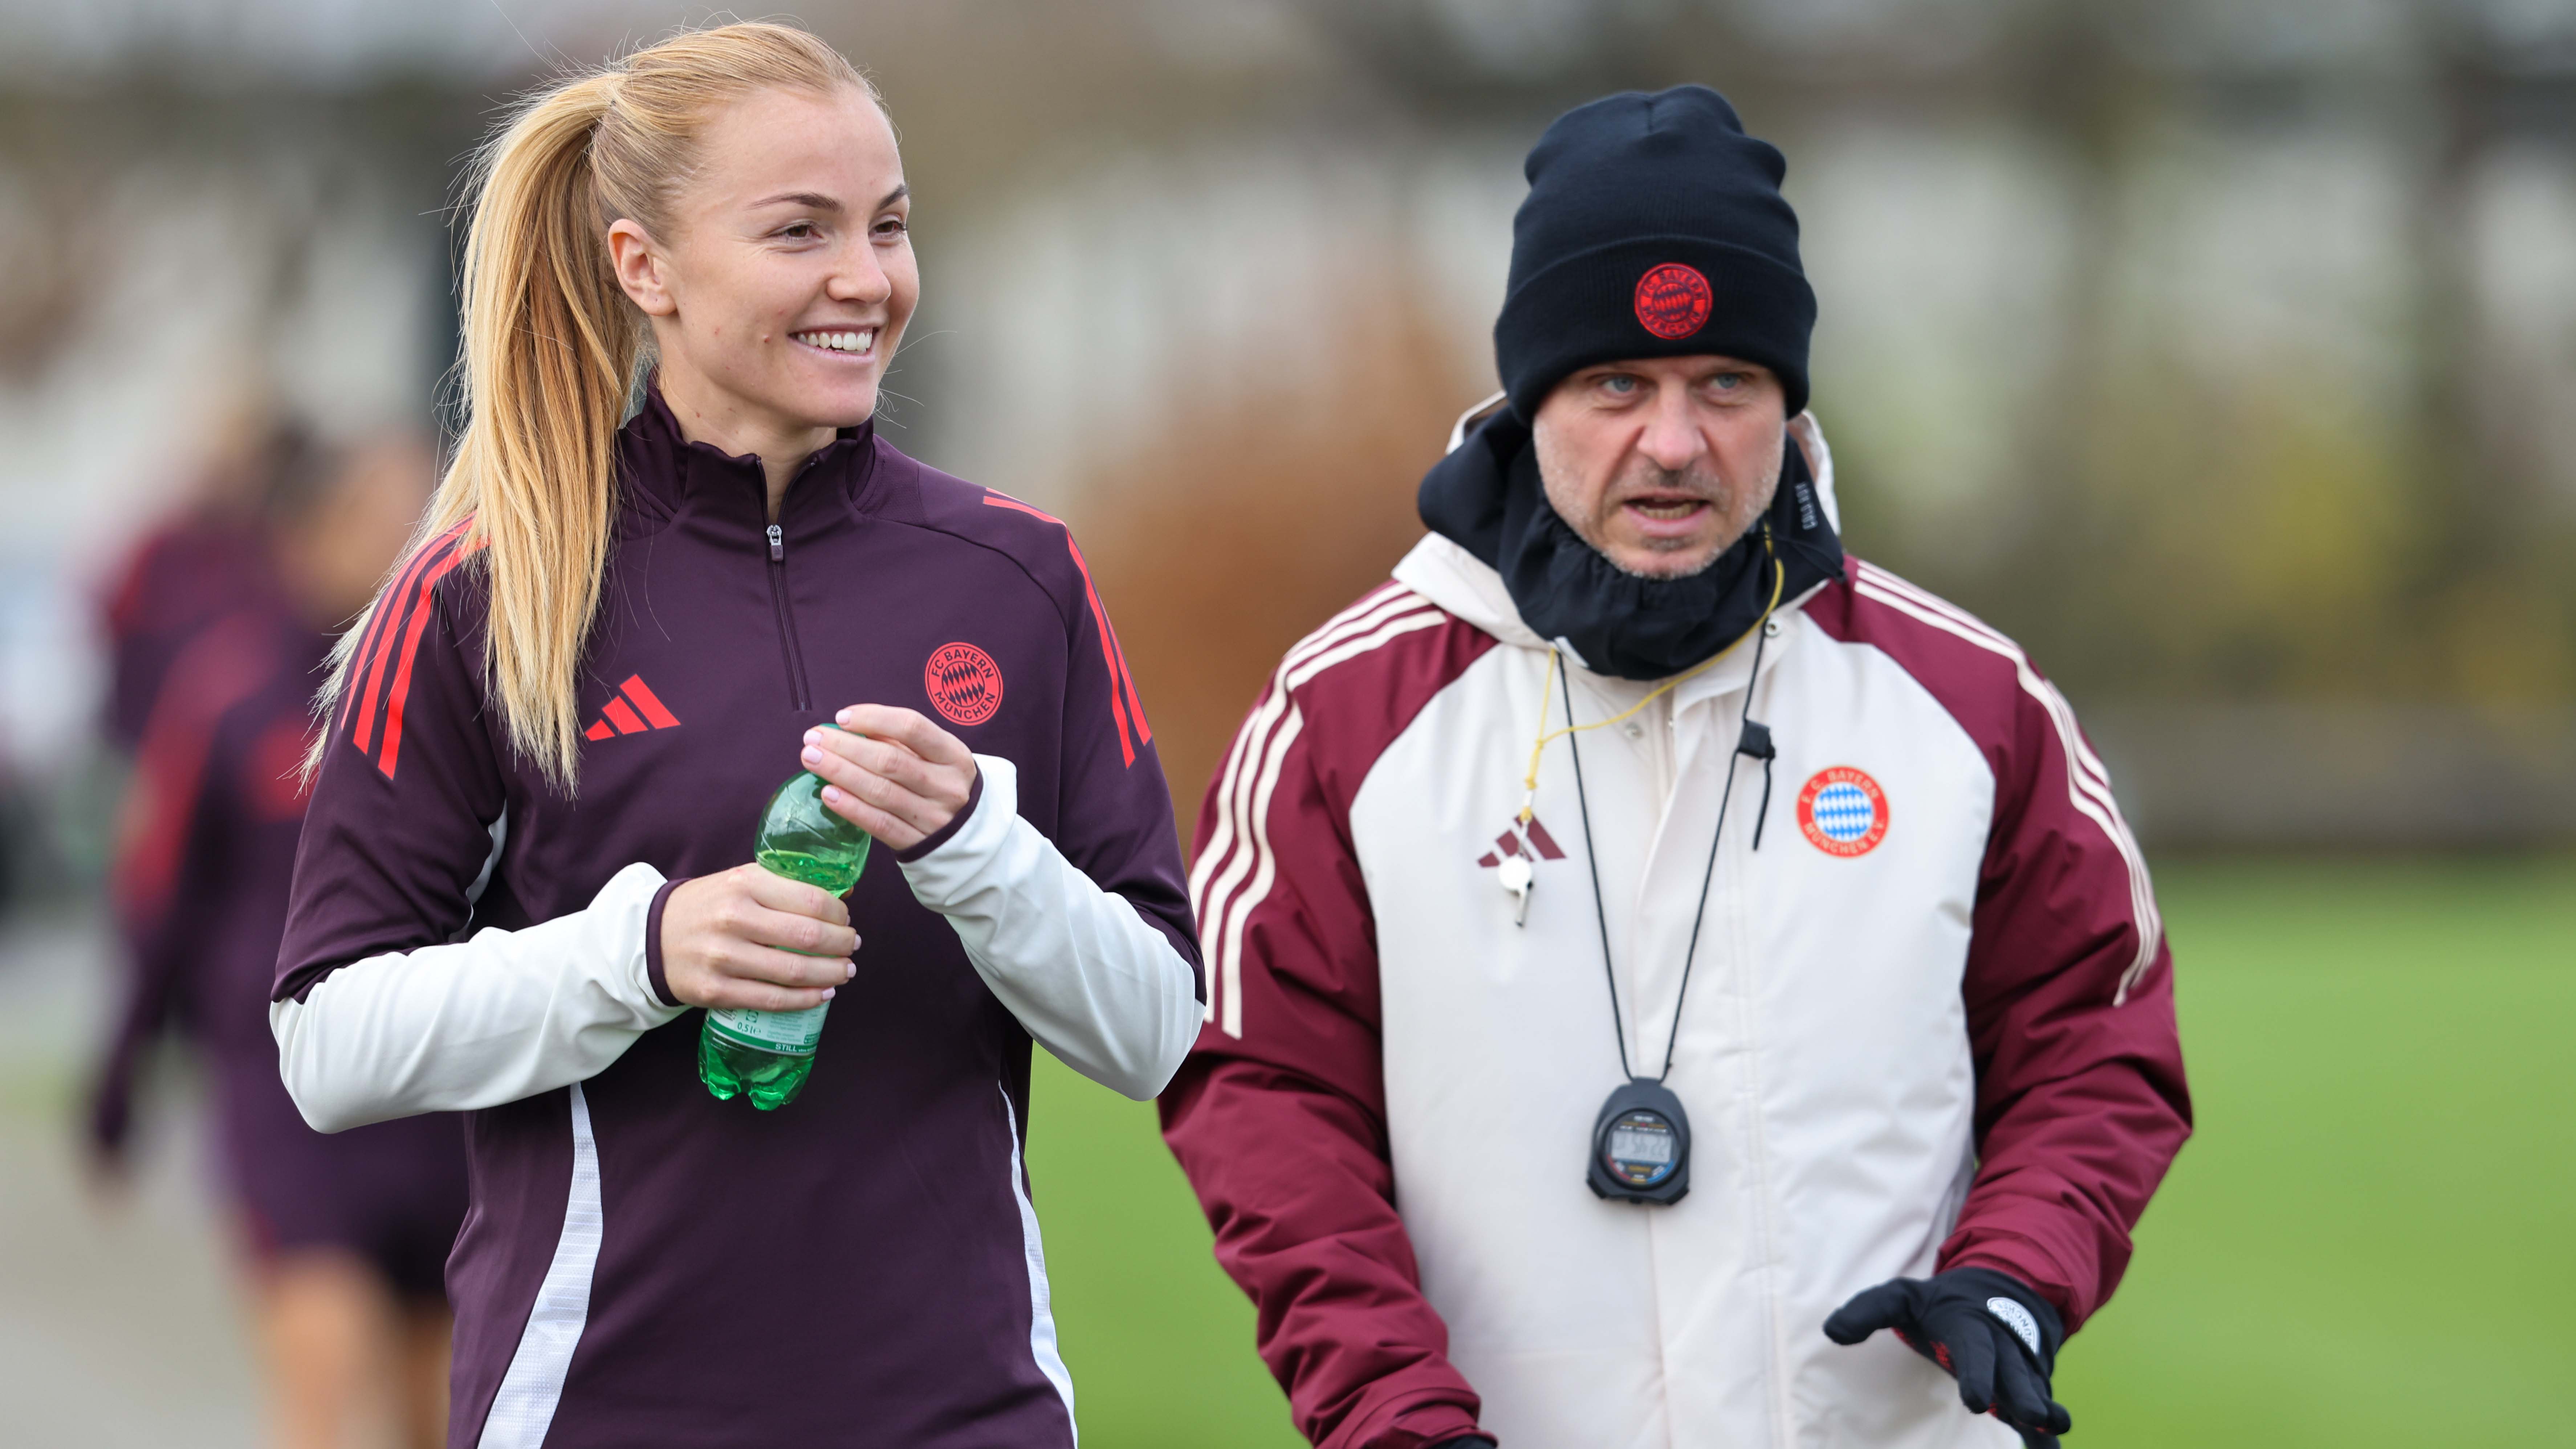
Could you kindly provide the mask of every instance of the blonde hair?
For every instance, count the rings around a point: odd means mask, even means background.
[[[580,742],[577,677],[597,606],[613,525],[617,438],[650,333],[615,279],[605,236],[610,223],[626,217],[667,238],[673,203],[695,166],[698,139],[716,112],[750,95],[774,89],[856,90],[879,102],[875,88],[831,46],[804,30],[772,23],[738,23],[680,33],[591,71],[566,76],[528,97],[477,155],[467,181],[472,203],[461,276],[462,352],[457,382],[466,424],[420,528],[414,551],[458,527],[490,590],[486,675],[497,693],[511,745],[568,794],[576,787]],[[318,707],[326,720],[347,686],[352,657],[372,615],[386,604],[384,592],[341,640]],[[319,764],[326,731],[307,766]]]

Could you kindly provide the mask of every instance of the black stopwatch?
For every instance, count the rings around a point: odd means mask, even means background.
[[[1611,1093],[1595,1124],[1587,1182],[1594,1194],[1606,1200],[1666,1205],[1679,1201],[1689,1189],[1690,1129],[1681,1101],[1668,1089],[1652,1079],[1636,1078]]]
[[[1736,759],[1749,756],[1764,763],[1765,803],[1757,814],[1753,848],[1760,849],[1760,814],[1767,812],[1769,769],[1778,752],[1768,729],[1750,716],[1779,585],[1775,584],[1772,604],[1748,635],[1755,643],[1739,721],[1738,750],[1730,755],[1682,969],[1661,1069],[1655,1077],[1638,1076],[1632,1066],[1610,953],[1609,934],[1583,776],[1579,732],[1616,719],[1586,725],[1575,722],[1570,670],[1561,676],[1566,726],[1557,733],[1568,739],[1601,940],[1602,960],[1620,1069],[1629,1080],[1610,1094],[1595,1122],[1586,1180],[1593,1193],[1604,1200],[1657,1205],[1677,1204],[1689,1191],[1691,1137],[1687,1116],[1678,1097],[1663,1084],[1672,1072],[1690,977],[1736,775]],[[1526,879],[1513,892],[1526,910]],[[1767,521],[1762,536],[1767,556],[1771,545]],[[1551,737],[1543,728],[1540,747]],[[1535,790],[1535,768],[1528,784]]]

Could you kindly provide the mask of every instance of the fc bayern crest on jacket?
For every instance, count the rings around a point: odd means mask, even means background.
[[[1818,772],[1806,782],[1797,800],[1796,815],[1801,830],[1812,844],[1829,855],[1844,858],[1861,856],[1876,848],[1886,835],[1889,823],[1888,799],[1877,782],[1865,772],[1853,767],[1835,766]]]
[[[925,666],[925,690],[937,711],[953,723],[963,726],[983,724],[997,712],[1004,693],[1003,677],[989,654],[971,643],[954,642],[936,649]]]

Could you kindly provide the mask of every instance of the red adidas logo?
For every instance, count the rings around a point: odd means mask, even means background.
[[[649,729],[677,728],[681,723],[645,684],[639,675],[629,677],[607,701],[601,718],[584,732],[584,738],[593,741],[605,740],[615,735],[639,733]]]
[[[1535,862],[1565,859],[1565,854],[1533,813],[1524,825],[1518,821],[1496,839],[1495,847],[1476,862],[1479,867],[1489,869],[1497,868],[1503,859],[1519,855]]]

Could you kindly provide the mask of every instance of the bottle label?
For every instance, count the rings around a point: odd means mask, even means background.
[[[810,1055],[816,1052],[829,1002],[803,1011],[773,1012],[709,1008],[707,1015],[708,1030],[730,1043],[782,1055]]]

